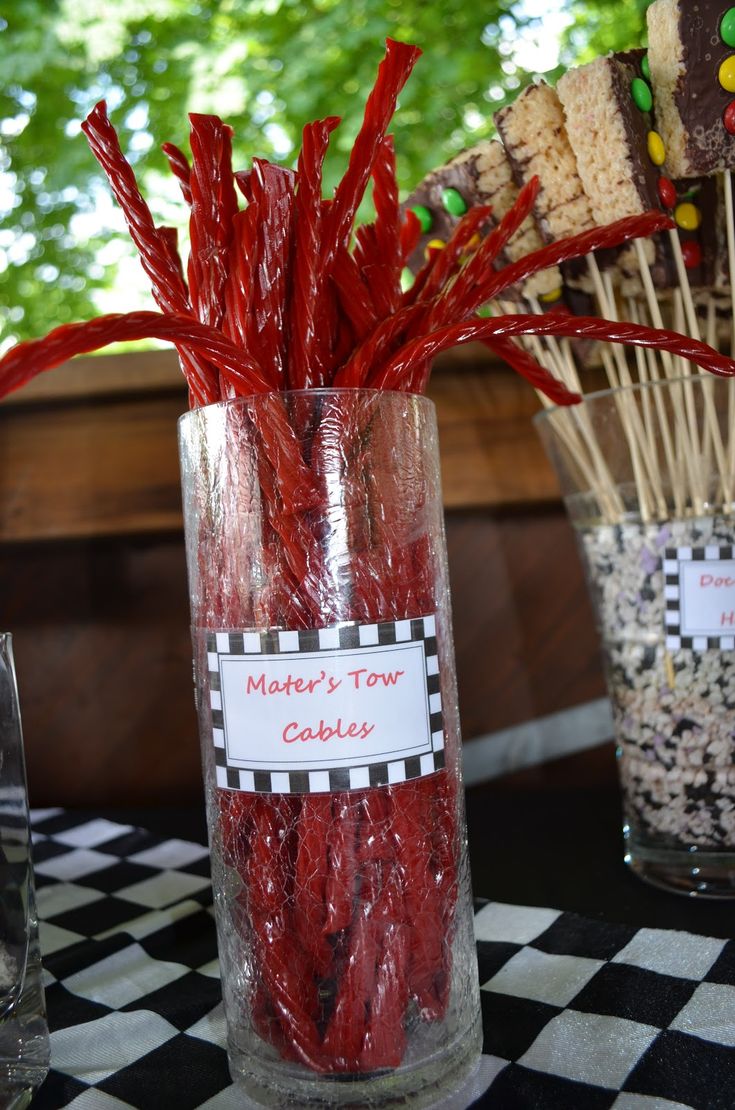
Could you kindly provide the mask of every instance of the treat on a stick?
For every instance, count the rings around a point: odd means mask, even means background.
[[[634,99],[641,114],[650,118],[652,133],[646,136],[646,154],[656,166],[664,158],[660,168],[661,175],[658,185],[659,197],[662,207],[672,213],[689,284],[699,299],[706,303],[712,295],[712,289],[729,283],[724,223],[725,219],[723,190],[720,182],[711,176],[672,180],[668,154],[659,130],[655,92],[652,86],[648,52],[641,49],[617,55],[624,60],[628,60],[636,71],[637,86]],[[657,251],[652,273],[656,289],[676,288],[681,283],[669,236],[656,236],[651,239]],[[646,112],[648,99],[640,81],[648,84],[651,89],[653,104],[651,111]]]
[[[668,174],[667,149],[657,127],[646,50],[641,49],[611,54],[565,72],[556,87],[564,110],[568,136],[577,160],[578,171],[595,219],[601,225],[659,207],[674,214],[685,264],[692,287],[709,286],[715,279],[718,244],[716,231],[718,203],[716,184],[708,179],[682,182],[673,182]],[[680,281],[668,236],[658,236],[644,243],[645,258],[651,267],[654,284],[658,289],[676,288]],[[626,249],[618,259],[624,295],[640,292],[639,268],[634,251]]]
[[[559,80],[556,87],[563,108],[567,132],[576,160],[578,172],[596,222],[601,225],[659,207],[670,210],[672,196],[662,169],[666,154],[663,142],[654,128],[651,112],[653,101],[650,86],[637,71],[635,55],[645,56],[645,50],[597,58],[588,64],[568,70]]]
[[[512,104],[496,113],[494,118],[508,157],[516,183],[521,186],[537,175],[541,185],[535,204],[535,214],[544,240],[549,243],[590,230],[596,224],[590,203],[579,175],[576,158],[567,134],[562,105],[555,90],[542,81],[526,88]],[[572,281],[581,278],[587,268],[583,259],[565,264],[562,270],[566,279]]]
[[[412,192],[404,204],[404,212],[411,211],[420,222],[421,235],[415,248],[406,261],[414,275],[422,269],[429,251],[445,249],[460,218],[474,206],[490,206],[491,212],[487,227],[495,227],[515,204],[519,192],[503,145],[497,140],[489,140],[464,151],[445,165],[429,173]],[[543,242],[533,218],[528,217],[497,258],[496,267],[515,260],[542,247]],[[557,267],[535,274],[521,290],[526,297],[537,297],[545,304],[557,304],[562,294],[562,277]]]
[[[659,130],[666,148],[669,173],[676,178],[688,178],[708,175],[717,171],[735,167],[735,12],[730,4],[719,0],[654,0],[647,11],[649,46],[648,56]]]

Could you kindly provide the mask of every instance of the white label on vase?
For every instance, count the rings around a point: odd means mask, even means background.
[[[735,650],[735,553],[732,546],[715,544],[702,547],[685,546],[666,550],[664,561],[666,609],[666,642],[669,649],[689,648],[695,650]]]
[[[415,619],[367,625],[352,624],[311,631],[206,632],[213,736],[218,787],[254,792],[305,793],[352,790],[391,784],[433,773],[444,766],[444,736],[434,615]]]

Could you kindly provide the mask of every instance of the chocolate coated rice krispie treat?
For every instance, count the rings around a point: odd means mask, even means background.
[[[512,207],[517,199],[519,190],[514,181],[507,157],[501,143],[495,140],[482,142],[463,152],[445,165],[431,172],[409,196],[404,207],[412,209],[420,219],[423,233],[416,249],[408,260],[408,267],[416,274],[424,264],[428,247],[441,247],[447,242],[460,218],[468,209],[476,205],[489,205],[493,208],[490,226],[496,226]],[[534,220],[529,216],[497,260],[500,267],[544,247],[543,241]],[[527,297],[538,297],[547,304],[557,303],[561,296],[562,277],[558,268],[554,267],[533,276],[524,286],[522,292]]]
[[[600,225],[657,208],[670,211],[677,224],[677,233],[689,282],[693,288],[711,287],[721,266],[722,245],[720,196],[717,183],[708,177],[674,182],[668,174],[667,151],[657,125],[646,50],[642,49],[612,54],[566,72],[556,86],[564,109],[568,135],[576,157],[580,179],[589,198],[595,220]],[[667,232],[644,242],[643,247],[656,289],[679,288],[680,278]],[[636,251],[626,247],[617,259],[623,295],[640,295],[643,291]]]
[[[658,124],[667,152],[668,169],[673,177],[684,178],[706,175],[735,166],[735,8],[719,0],[654,0],[647,12],[650,70],[655,95]]]
[[[660,194],[661,169],[665,161],[665,145],[654,130],[651,112],[653,100],[650,88],[638,72],[633,52],[598,58],[586,65],[568,70],[558,81],[557,90],[563,109],[568,136],[576,158],[578,172],[596,222],[601,226],[622,218],[665,207]],[[644,50],[635,53],[644,58]]]
[[[588,230],[596,226],[593,213],[578,172],[576,158],[567,134],[563,109],[556,91],[544,82],[527,86],[512,104],[495,114],[494,119],[510,162],[516,184],[521,186],[537,175],[541,184],[534,210],[545,242],[553,242]]]

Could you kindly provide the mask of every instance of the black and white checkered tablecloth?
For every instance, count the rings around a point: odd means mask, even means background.
[[[232,1087],[228,1073],[207,852],[201,844],[156,836],[142,829],[47,809],[33,815],[37,888],[52,1055],[51,1073],[33,1102],[33,1110],[96,1110],[241,1109],[249,1103]],[[735,942],[684,933],[604,923],[557,910],[488,903],[477,908],[476,923],[485,1040],[481,1068],[467,1088],[442,1104],[448,1110],[477,1106],[509,1110],[603,1110],[731,1110],[735,1105]]]

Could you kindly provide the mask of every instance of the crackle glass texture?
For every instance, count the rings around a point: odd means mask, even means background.
[[[434,407],[426,398],[365,390],[317,390],[273,394],[215,405],[187,414],[180,422],[180,446],[196,679],[220,958],[232,1074],[258,1103],[273,1106],[420,1106],[438,1103],[470,1073],[480,1054],[479,998],[460,762],[460,740]],[[207,633],[223,631],[299,631],[410,620],[435,614],[444,733],[445,768],[401,783],[321,793],[253,793],[217,786],[207,656]]]

